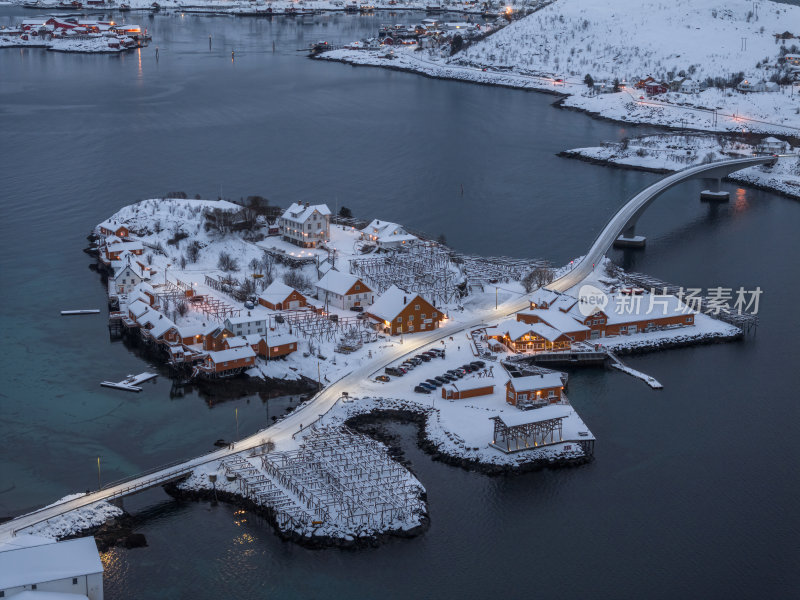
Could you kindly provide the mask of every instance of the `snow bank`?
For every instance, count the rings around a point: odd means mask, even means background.
[[[24,530],[25,533],[57,539],[61,539],[101,525],[110,519],[123,515],[123,510],[105,501],[101,501],[63,514],[54,518],[37,524]],[[83,496],[79,493],[66,496],[49,506],[53,506]]]

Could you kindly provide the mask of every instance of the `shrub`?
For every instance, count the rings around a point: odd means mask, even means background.
[[[218,262],[218,268],[226,272],[237,271],[239,269],[237,260],[230,255],[230,254],[223,250],[224,251],[220,251]]]

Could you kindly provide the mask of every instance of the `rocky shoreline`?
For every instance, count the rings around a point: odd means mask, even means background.
[[[284,541],[294,543],[310,549],[340,548],[345,549],[357,549],[375,547],[392,538],[413,538],[423,533],[429,528],[430,520],[427,512],[420,516],[420,525],[410,529],[389,530],[367,536],[360,536],[334,537],[322,535],[304,536],[292,530],[284,530],[280,528],[275,517],[275,511],[271,508],[260,505],[238,494],[220,490],[196,489],[189,490],[180,488],[178,484],[173,482],[163,486],[165,492],[177,500],[217,503],[222,501],[256,514],[268,522],[277,536]],[[426,501],[426,493],[421,493],[421,500]]]
[[[395,440],[379,427],[384,423],[389,422],[415,425],[417,429],[417,446],[433,460],[470,471],[493,476],[510,475],[535,471],[545,469],[572,468],[592,462],[594,456],[570,457],[561,459],[551,458],[538,458],[526,462],[511,464],[489,464],[478,460],[443,452],[436,443],[426,437],[427,414],[421,410],[417,412],[407,409],[378,409],[348,418],[344,423],[347,427],[376,439],[389,447],[391,452],[400,457],[404,456],[402,450],[395,444]]]

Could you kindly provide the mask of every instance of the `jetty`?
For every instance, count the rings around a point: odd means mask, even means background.
[[[100,309],[81,309],[77,310],[63,310],[59,313],[63,316],[81,315],[96,314],[100,313]]]
[[[157,374],[145,372],[137,375],[130,375],[125,379],[118,382],[104,381],[100,383],[101,386],[128,391],[140,392],[142,389],[139,384],[157,377]]]

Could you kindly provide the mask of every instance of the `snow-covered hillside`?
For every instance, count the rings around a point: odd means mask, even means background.
[[[726,0],[560,0],[460,53],[459,60],[487,65],[509,66],[547,72],[557,76],[584,76],[590,73],[595,80],[620,78],[633,82],[649,75],[661,80],[671,80],[682,72],[696,80],[719,77],[728,78],[731,74],[742,72],[748,76],[770,76],[776,63],[779,47],[775,35],[795,28],[794,34],[800,33],[800,8],[768,1]],[[755,68],[766,61],[767,68]]]

